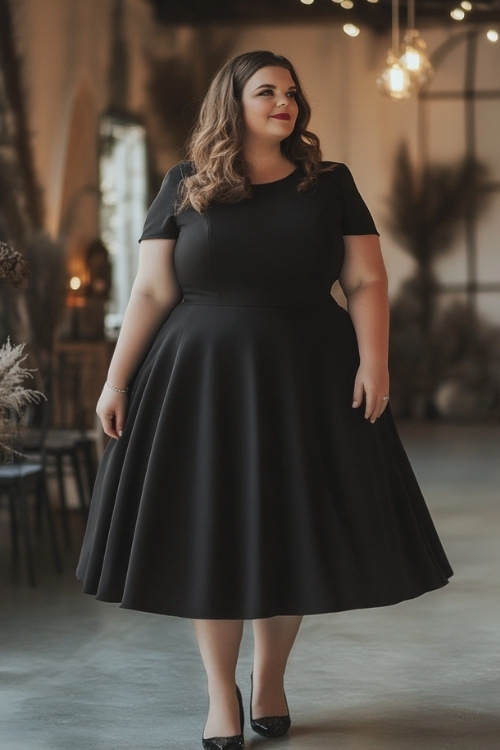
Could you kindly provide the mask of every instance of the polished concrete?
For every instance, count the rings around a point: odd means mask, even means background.
[[[246,730],[246,748],[301,750],[498,750],[500,746],[500,547],[498,540],[500,513],[500,426],[427,426],[402,428],[402,435],[456,574],[449,587],[395,607],[306,618],[292,657],[286,683],[293,724],[288,738],[268,742]],[[203,674],[188,621],[126,611],[82,595],[73,574],[77,550],[65,554],[65,576],[54,574],[44,538],[38,543],[39,586],[33,590],[26,585],[24,571],[12,569],[5,511],[0,514],[0,584],[2,588],[0,635],[0,747],[4,750],[188,750],[201,748],[200,738],[205,718],[206,696]],[[248,702],[251,661],[250,627],[246,627],[238,676],[244,699]],[[81,523],[74,518],[74,538],[81,536]]]

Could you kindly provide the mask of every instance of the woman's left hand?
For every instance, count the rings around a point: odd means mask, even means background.
[[[364,415],[366,419],[373,423],[380,417],[386,408],[389,400],[389,374],[386,367],[374,366],[371,367],[360,365],[355,379],[352,408],[358,408],[364,403],[365,411]]]

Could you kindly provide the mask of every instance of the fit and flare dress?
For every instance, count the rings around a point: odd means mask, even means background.
[[[108,444],[99,469],[77,576],[84,581],[84,591],[127,608],[182,617],[226,619],[321,613],[394,604],[444,586],[452,572],[388,409],[374,425],[350,405],[359,359],[355,333],[348,313],[333,300],[330,291],[341,270],[344,254],[343,236],[378,233],[346,165],[321,173],[315,188],[298,193],[299,171],[275,182],[252,186],[252,197],[235,204],[214,204],[202,215],[191,209],[174,213],[179,184],[191,165],[184,162],[170,170],[148,214],[142,239],[177,238],[173,263],[184,297],[161,327],[131,383],[128,413],[122,438]]]

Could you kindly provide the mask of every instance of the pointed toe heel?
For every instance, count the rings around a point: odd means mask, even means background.
[[[289,711],[286,715],[278,716],[271,716],[254,719],[252,712],[253,680],[253,674],[251,676],[250,718],[250,723],[252,730],[260,735],[269,739],[280,737],[287,733],[291,725],[291,721]]]
[[[217,737],[206,739],[202,737],[202,745],[205,750],[244,750],[244,739],[242,734],[230,737]]]
[[[286,734],[290,728],[291,724],[291,720],[289,715],[282,716],[263,717],[255,720],[251,718],[251,726],[253,731],[266,738],[277,738]]]
[[[241,693],[238,687],[236,687],[236,691],[239,705],[239,714],[241,731],[240,734],[228,737],[214,737],[206,739],[202,737],[202,745],[205,750],[244,750],[244,739],[243,735],[244,721],[244,713]]]

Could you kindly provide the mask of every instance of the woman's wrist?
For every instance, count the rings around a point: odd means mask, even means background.
[[[112,390],[118,393],[128,393],[129,391],[129,387],[121,388],[116,387],[107,381],[106,380],[105,385]]]

